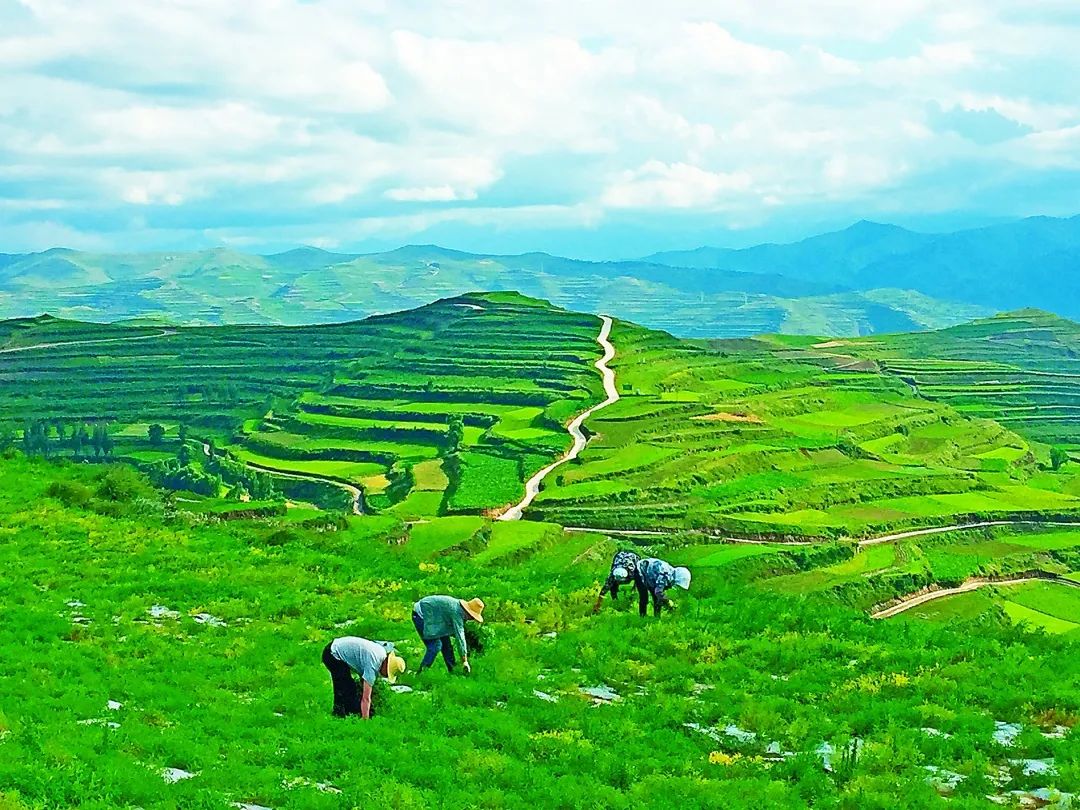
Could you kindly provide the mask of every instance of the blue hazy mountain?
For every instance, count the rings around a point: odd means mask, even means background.
[[[96,254],[59,248],[32,254],[0,254],[0,317],[28,317],[44,312],[90,320],[125,320],[150,317],[181,323],[317,323],[342,321],[421,305],[432,300],[478,290],[513,289],[573,309],[608,313],[683,336],[740,336],[764,332],[846,335],[939,328],[1004,310],[1033,307],[1080,318],[1080,216],[1069,219],[1035,218],[985,228],[933,235],[866,221],[790,244],[766,244],[744,249],[705,248],[661,253],[634,261],[589,262],[537,252],[513,256],[473,254],[432,245],[411,245],[381,253],[358,255],[305,247],[262,257],[225,248],[182,252]]]
[[[819,235],[789,244],[766,244],[743,249],[702,247],[695,250],[666,252],[647,257],[647,261],[711,271],[766,273],[839,286],[857,292],[887,287],[914,290],[934,298],[972,304],[998,310],[1033,306],[1071,317],[1080,316],[1080,216],[1066,219],[1035,217],[989,227],[938,234],[920,233],[889,225],[862,221],[841,231]]]

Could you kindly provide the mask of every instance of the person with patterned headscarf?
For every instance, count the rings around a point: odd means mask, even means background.
[[[594,613],[599,611],[603,597],[610,592],[613,599],[617,599],[619,586],[635,582],[637,571],[637,567],[640,561],[639,555],[632,551],[623,550],[616,552],[612,560],[610,572],[597,598],[594,608]]]

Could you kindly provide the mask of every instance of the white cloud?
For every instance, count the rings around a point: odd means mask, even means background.
[[[436,186],[393,188],[386,191],[385,196],[389,199],[402,202],[444,202],[476,199],[477,193],[472,190],[459,191],[448,185]]]
[[[1055,18],[1040,0],[1020,10],[1005,0],[819,0],[668,0],[661,5],[638,0],[521,0],[511,6],[492,0],[457,0],[433,15],[421,0],[268,0],[251,8],[212,0],[168,0],[134,5],[113,0],[26,0],[14,11],[0,9],[0,174],[6,200],[25,198],[22,218],[47,217],[78,233],[97,228],[120,240],[150,238],[131,229],[133,211],[154,223],[157,206],[194,235],[260,233],[259,218],[288,221],[275,229],[326,240],[362,221],[352,232],[490,222],[493,228],[585,227],[653,208],[679,215],[719,212],[718,225],[798,215],[813,206],[850,204],[853,218],[899,204],[896,189],[907,189],[906,204],[917,205],[921,178],[946,176],[951,166],[982,165],[1006,184],[1017,171],[1072,166],[1080,123],[1078,27]],[[1035,131],[1004,144],[977,141],[935,126],[932,110],[992,110]],[[32,239],[56,230],[21,227],[18,233]],[[969,205],[985,206],[973,185]],[[48,244],[24,242],[0,250]]]
[[[683,163],[668,164],[657,161],[648,161],[637,169],[624,172],[619,178],[604,190],[602,197],[604,203],[615,208],[712,208],[731,192],[745,192],[751,189],[752,179],[746,172],[714,172]]]
[[[169,177],[160,173],[149,172],[125,176],[120,182],[120,197],[126,202],[137,205],[148,205],[154,203],[161,203],[171,206],[180,205],[184,200],[184,195],[178,190],[172,187]]]
[[[873,155],[839,154],[828,159],[824,165],[823,174],[829,189],[848,192],[885,186],[893,181],[903,173],[904,166],[894,164],[887,160]]]
[[[736,38],[726,29],[714,22],[696,22],[686,24],[672,42],[657,55],[653,63],[656,68],[684,81],[701,79],[703,74],[718,74],[740,77],[749,74],[777,74],[790,66],[791,59],[785,52],[742,41]]]

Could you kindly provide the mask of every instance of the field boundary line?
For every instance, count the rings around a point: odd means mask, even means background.
[[[971,592],[980,588],[990,586],[1002,586],[1022,584],[1039,581],[1080,588],[1080,583],[1047,571],[1038,570],[1000,578],[986,577],[977,577],[966,580],[958,586],[950,588],[933,587],[929,590],[922,590],[892,602],[871,612],[871,618],[878,619],[890,618],[918,606],[943,597]]]
[[[930,527],[903,531],[859,540],[857,544],[860,548],[882,544],[909,538],[943,533],[981,528],[1005,526],[1020,526],[1024,525],[1070,527],[1080,528],[1080,521],[1051,521],[1029,520],[1000,520],[996,521],[984,521],[965,524],[957,524],[939,527]]]
[[[160,332],[151,334],[77,341],[66,341],[36,344],[27,346],[4,348],[0,349],[0,354],[7,354],[23,352],[40,349],[60,348],[72,346],[82,346],[137,341],[166,337],[176,334],[176,330],[165,329]]]

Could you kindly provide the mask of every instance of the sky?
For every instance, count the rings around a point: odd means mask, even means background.
[[[665,249],[789,240],[867,219],[942,231],[1027,216],[1080,214],[1080,6],[1073,0],[583,0],[386,0],[146,0],[0,0],[0,253],[68,247],[100,251],[169,250],[221,246],[262,253],[305,244],[351,252],[430,242],[477,252],[545,251],[587,258],[629,258]]]

